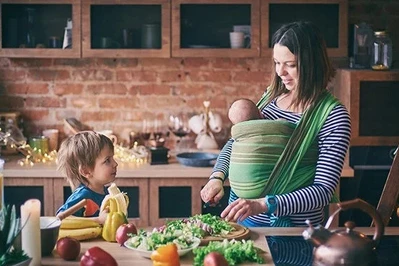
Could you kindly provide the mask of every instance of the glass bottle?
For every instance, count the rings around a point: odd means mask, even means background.
[[[392,42],[388,35],[385,31],[376,31],[374,34],[375,38],[373,44],[372,51],[371,66],[373,70],[388,70],[391,68],[392,60]]]
[[[4,166],[5,161],[4,160],[0,158],[0,209],[3,208],[4,204],[4,178],[3,174]]]
[[[34,30],[35,22],[35,9],[33,8],[26,8],[26,20],[27,18],[26,25],[26,30],[25,37],[26,47],[29,48],[35,48],[36,46],[36,38]]]

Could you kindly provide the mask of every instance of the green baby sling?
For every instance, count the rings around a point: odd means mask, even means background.
[[[263,119],[246,121],[238,123],[232,127],[232,135],[233,141],[229,170],[229,180],[232,191],[240,198],[250,199],[263,197],[267,195],[274,195],[288,193],[311,184],[314,178],[318,155],[318,141],[317,136],[324,123],[332,109],[339,103],[335,97],[326,91],[317,103],[306,110],[297,125],[284,120],[269,120]],[[270,95],[266,91],[257,105],[259,109],[263,109]]]

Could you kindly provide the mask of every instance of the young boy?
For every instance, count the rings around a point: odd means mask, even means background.
[[[83,131],[69,137],[62,143],[58,153],[58,170],[62,171],[70,185],[73,192],[63,205],[58,209],[57,214],[66,210],[85,199],[87,200],[85,207],[73,213],[74,216],[85,217],[95,217],[95,220],[102,224],[105,222],[107,212],[101,213],[99,211],[102,202],[107,193],[106,185],[114,181],[116,176],[118,163],[114,159],[114,146],[111,140],[107,136],[91,131]]]
[[[250,120],[261,119],[263,118],[258,108],[255,103],[248,99],[243,98],[243,99],[236,100],[231,106],[228,112],[228,116],[233,125],[237,123]]]

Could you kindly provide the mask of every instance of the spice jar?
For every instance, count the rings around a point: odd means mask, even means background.
[[[371,66],[373,70],[388,70],[391,68],[392,60],[392,42],[388,35],[385,31],[378,31],[374,32],[374,34],[375,38],[373,44],[372,51]]]

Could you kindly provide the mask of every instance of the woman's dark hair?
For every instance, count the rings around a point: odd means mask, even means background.
[[[277,44],[287,47],[296,57],[296,63],[298,71],[298,85],[297,90],[298,96],[297,101],[292,104],[295,106],[305,106],[312,103],[320,97],[325,91],[329,82],[333,77],[335,72],[329,60],[325,42],[321,35],[319,30],[315,25],[310,22],[295,22],[284,25],[275,32],[272,39],[272,48]],[[280,95],[287,91],[281,79],[277,74],[275,70],[275,64],[272,57],[273,62],[272,79],[270,88],[272,91],[270,101]]]

